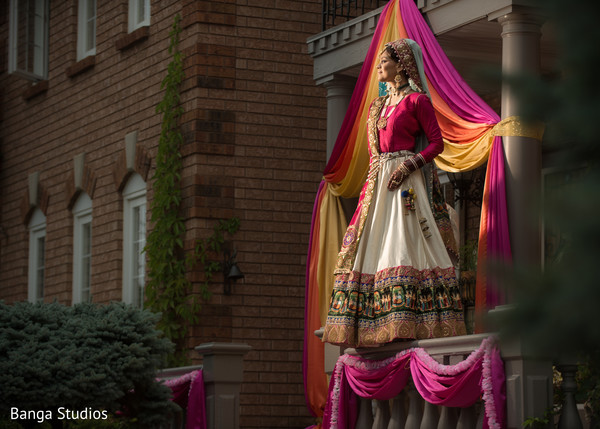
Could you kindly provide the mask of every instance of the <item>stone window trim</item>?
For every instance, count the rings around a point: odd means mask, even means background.
[[[22,96],[27,102],[37,96],[44,94],[48,91],[49,87],[49,80],[42,80],[44,81],[39,81],[31,85],[25,90],[23,91]]]
[[[148,39],[150,33],[149,26],[143,26],[130,33],[122,35],[119,39],[116,40],[115,44],[116,50],[122,51],[126,50]]]
[[[81,193],[86,193],[93,201],[97,179],[95,174],[85,163],[85,152],[74,156],[74,167],[65,183],[65,195],[67,203],[67,209],[72,210]]]
[[[94,67],[96,63],[96,55],[91,55],[82,59],[72,64],[66,68],[65,73],[67,77],[72,78]]]
[[[125,137],[125,147],[116,157],[113,168],[113,178],[117,191],[122,193],[131,175],[135,173],[139,174],[144,182],[147,182],[152,162],[151,158],[146,149],[138,143],[138,131],[129,132]]]
[[[20,212],[23,225],[28,225],[35,210],[39,208],[45,217],[47,213],[49,202],[49,195],[46,189],[39,181],[40,172],[32,172],[28,178],[28,188],[21,199]]]

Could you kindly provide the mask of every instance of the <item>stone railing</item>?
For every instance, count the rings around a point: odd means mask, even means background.
[[[355,429],[448,429],[452,428],[473,429],[481,427],[483,420],[483,407],[480,401],[468,408],[452,408],[433,405],[425,401],[420,395],[411,382],[407,386],[399,396],[389,401],[373,401],[361,398],[357,424]],[[346,349],[345,353],[363,358],[377,360],[392,356],[404,350],[416,347],[423,348],[438,362],[445,365],[453,365],[466,359],[474,350],[478,349],[482,341],[489,335],[471,335],[458,337],[394,343],[386,346],[371,350]]]
[[[356,429],[449,429],[453,428],[468,429],[482,428],[483,418],[483,408],[480,402],[468,408],[455,408],[436,406],[424,401],[412,385],[396,398],[390,401],[371,401],[361,398],[359,414]]]
[[[543,417],[552,405],[552,383],[553,377],[551,360],[537,357],[528,349],[527,345],[515,340],[500,342],[500,351],[504,363],[506,390],[506,429],[521,429],[526,419],[533,417]],[[481,428],[483,416],[483,407],[481,401],[468,409],[456,409],[434,406],[425,402],[416,391],[411,381],[400,397],[390,402],[366,401],[361,402],[360,411],[360,429],[371,428],[437,429],[448,428]],[[480,334],[455,337],[401,342],[393,343],[373,349],[342,349],[325,343],[325,371],[330,375],[340,354],[345,353],[367,359],[378,360],[390,357],[408,348],[422,348],[438,362],[445,365],[454,365],[463,360],[480,346],[481,342],[491,334]],[[317,336],[322,337],[322,329],[315,332]]]
[[[239,428],[240,391],[243,378],[243,356],[252,349],[248,344],[226,343],[206,343],[198,346],[194,349],[203,356],[203,365],[167,369],[160,371],[157,375],[158,379],[166,380],[175,379],[196,370],[202,369],[204,382],[205,396],[205,410],[207,429],[220,429],[224,428],[235,429]],[[183,412],[175,417],[171,427],[177,429],[185,427]]]

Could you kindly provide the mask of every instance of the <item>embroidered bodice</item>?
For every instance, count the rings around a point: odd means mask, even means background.
[[[387,126],[379,131],[379,148],[381,153],[405,150],[414,151],[416,137],[423,131],[430,143],[421,153],[427,162],[431,162],[435,157],[443,151],[443,142],[441,132],[435,116],[434,109],[430,100],[426,95],[419,93],[411,93],[402,100],[387,119]],[[383,109],[382,115],[387,115],[392,106]]]

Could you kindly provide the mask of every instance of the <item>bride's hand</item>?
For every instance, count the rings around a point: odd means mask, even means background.
[[[408,175],[407,175],[400,169],[396,169],[390,176],[387,186],[390,191],[394,191],[394,190],[398,189]]]

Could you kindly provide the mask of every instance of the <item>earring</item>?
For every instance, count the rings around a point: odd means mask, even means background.
[[[412,78],[409,78],[408,81],[410,88],[417,92],[421,92],[420,91],[416,84]]]

